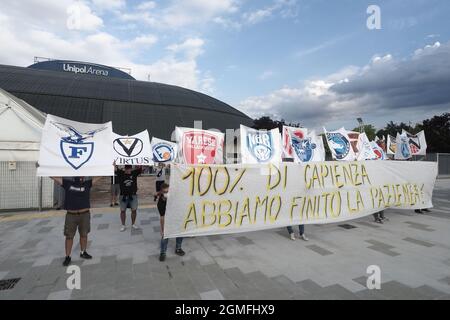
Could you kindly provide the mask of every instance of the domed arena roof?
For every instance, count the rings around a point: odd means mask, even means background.
[[[166,139],[170,139],[175,126],[193,127],[195,121],[202,121],[202,129],[220,129],[223,133],[227,129],[238,129],[240,124],[251,126],[253,122],[249,117],[227,104],[207,95],[180,87],[158,83],[102,77],[96,76],[0,65],[0,87],[30,104],[43,112],[77,121],[96,123],[112,121],[114,130],[118,134],[134,134],[148,128],[150,135]]]

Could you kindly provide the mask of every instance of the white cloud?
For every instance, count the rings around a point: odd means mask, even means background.
[[[317,128],[323,125],[338,126],[347,123],[354,123],[354,118],[361,117],[376,125],[384,125],[388,120],[403,121],[417,121],[437,113],[450,110],[450,72],[450,43],[444,44],[436,43],[417,50],[412,57],[401,59],[396,59],[389,54],[372,58],[369,64],[363,67],[349,66],[335,73],[323,78],[307,80],[298,86],[287,86],[264,95],[247,98],[239,104],[239,108],[253,117],[267,115],[290,122],[299,122],[306,126]]]
[[[91,0],[95,7],[101,10],[109,10],[111,11],[123,8],[127,5],[126,4],[125,0]]]
[[[251,25],[256,24],[269,19],[278,14],[283,18],[288,18],[297,17],[299,10],[299,5],[297,0],[275,0],[271,5],[249,12],[243,13],[242,17],[245,23]]]
[[[169,46],[168,45],[168,50],[172,51],[174,53],[180,53],[184,55],[187,59],[191,60],[196,58],[203,53],[203,50],[204,40],[200,38],[187,38],[183,43],[177,44],[173,44]]]
[[[157,43],[158,41],[158,37],[152,34],[148,34],[150,35],[143,35],[136,38],[131,41],[131,44],[134,46],[144,46],[146,47],[151,46]]]
[[[66,21],[66,8],[75,2],[64,0],[57,2],[46,0],[37,1],[29,0],[28,4],[34,6],[34,11],[24,6],[18,6],[14,1],[0,13],[0,42],[8,45],[8,50],[0,50],[0,63],[21,66],[27,66],[33,63],[34,56],[93,62],[107,65],[131,68],[133,76],[140,80],[147,80],[149,73],[152,81],[177,85],[196,90],[200,90],[209,93],[213,91],[214,77],[208,72],[204,72],[199,69],[197,60],[203,49],[204,41],[200,38],[189,38],[182,42],[172,45],[170,49],[163,51],[160,57],[147,63],[136,63],[133,58],[139,56],[141,62],[146,49],[157,43],[158,37],[153,34],[143,34],[129,40],[120,39],[109,33],[94,29],[82,33],[70,31],[64,28]],[[39,3],[44,6],[42,17],[46,21],[34,20]],[[52,11],[51,16],[45,9]],[[87,6],[87,1],[81,4]]]
[[[154,9],[156,7],[156,3],[153,1],[145,1],[141,3],[137,6],[138,11],[139,10],[144,10],[142,11]]]
[[[185,0],[181,1],[171,0],[166,7],[156,10],[156,4],[151,1],[137,6],[137,11],[120,14],[119,18],[124,21],[138,21],[159,29],[179,29],[187,26],[202,25],[212,21],[217,23],[225,21],[220,19],[224,15],[232,14],[238,12],[237,0]]]

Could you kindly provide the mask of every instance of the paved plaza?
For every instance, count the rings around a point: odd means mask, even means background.
[[[66,284],[68,274],[62,264],[64,253],[63,212],[17,215],[0,217],[0,280],[21,278],[11,290],[0,290],[0,299],[450,299],[450,179],[437,180],[433,201],[435,206],[430,214],[420,215],[410,210],[386,210],[389,221],[382,225],[374,223],[371,216],[347,222],[343,225],[334,224],[306,226],[306,233],[310,241],[290,240],[285,228],[258,232],[185,239],[183,247],[187,254],[182,259],[174,254],[174,240],[170,240],[167,260],[159,263],[159,217],[153,205],[139,211],[138,220],[142,230],[121,232],[118,209],[94,209],[92,217],[92,228],[88,251],[95,257],[89,261],[82,261],[78,258],[79,246],[74,247],[73,264],[81,266],[81,290],[68,290]],[[370,264],[381,267],[381,290],[370,290],[366,288],[367,268]]]

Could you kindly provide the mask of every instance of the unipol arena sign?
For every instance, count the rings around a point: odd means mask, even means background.
[[[114,78],[118,78],[132,80],[136,80],[125,72],[121,70],[107,66],[96,64],[75,61],[59,60],[51,60],[49,61],[39,62],[28,67],[30,68],[42,70],[59,71],[57,72],[71,73],[77,75],[81,74],[85,75],[89,75],[103,77]]]

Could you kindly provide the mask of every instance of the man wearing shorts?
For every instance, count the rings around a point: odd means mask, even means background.
[[[115,171],[119,181],[120,189],[120,213],[122,225],[120,231],[123,232],[126,230],[126,209],[129,208],[131,209],[132,229],[139,229],[136,225],[137,210],[138,206],[137,185],[137,178],[142,172],[142,166],[135,169],[130,165],[126,165],[124,170],[118,169],[116,166]]]
[[[90,259],[93,257],[87,253],[88,235],[90,231],[90,192],[92,185],[100,179],[99,176],[93,179],[85,177],[64,178],[60,178],[53,177],[52,179],[65,190],[64,208],[68,211],[65,218],[64,233],[66,238],[65,243],[65,248],[66,256],[62,266],[68,266],[71,262],[71,255],[73,244],[77,229],[80,236],[80,257],[84,259]]]

